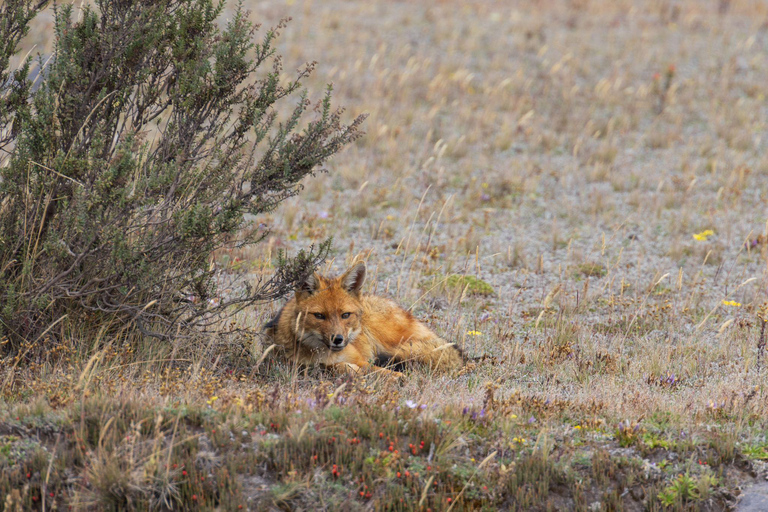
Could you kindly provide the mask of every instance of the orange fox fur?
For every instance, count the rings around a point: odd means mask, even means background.
[[[320,364],[343,372],[354,373],[379,370],[400,376],[399,372],[390,372],[371,363],[419,361],[441,371],[460,367],[463,363],[462,355],[456,347],[438,336],[422,323],[391,300],[360,293],[367,272],[364,263],[357,263],[338,278],[329,278],[315,273],[296,289],[295,295],[265,327],[265,333],[288,355],[301,364]]]

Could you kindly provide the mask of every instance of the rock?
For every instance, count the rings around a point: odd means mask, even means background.
[[[768,482],[764,482],[755,485],[745,490],[736,508],[736,512],[763,512],[768,511]]]

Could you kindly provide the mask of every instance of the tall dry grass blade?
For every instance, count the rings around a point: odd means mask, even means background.
[[[62,434],[58,433],[54,444],[53,450],[51,451],[49,463],[46,471],[46,475],[42,487],[42,496],[46,496],[48,484],[50,480],[51,471],[55,460],[60,439],[61,435]],[[44,512],[46,511],[46,501],[48,500],[43,499],[41,504],[42,510]]]
[[[37,162],[30,160],[30,164],[31,163],[60,177],[68,180],[72,182],[81,187],[85,187],[85,185],[77,180],[69,176],[67,176],[51,168]]]
[[[341,391],[347,386],[347,382],[344,382],[333,391],[328,397],[328,403],[326,404],[326,408],[330,406],[333,402],[336,396],[338,396]]]
[[[431,485],[435,477],[431,475],[424,485],[419,502],[418,503],[418,508],[421,509],[423,505],[426,500]]]
[[[272,351],[277,348],[277,344],[272,344],[266,349],[265,349],[255,366],[254,369],[258,369],[263,362],[269,354]]]
[[[477,467],[471,476],[467,481],[461,491],[453,501],[450,506],[447,510],[447,512],[451,511],[462,496],[471,482],[480,470],[489,462],[495,457],[498,451],[494,451],[486,457]]]

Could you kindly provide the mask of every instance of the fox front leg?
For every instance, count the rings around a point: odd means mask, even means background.
[[[331,366],[335,372],[342,374],[358,376],[380,375],[384,376],[387,380],[394,381],[398,380],[404,377],[403,373],[372,365],[367,363],[359,364],[345,362],[332,364]]]

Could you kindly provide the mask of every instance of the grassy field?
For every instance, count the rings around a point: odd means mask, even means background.
[[[372,2],[291,0],[253,3],[252,19],[271,25],[293,16],[278,43],[287,70],[317,59],[318,70],[308,84],[315,98],[331,80],[337,102],[347,107],[350,118],[367,111],[366,136],[335,159],[271,217],[254,219],[272,230],[268,241],[251,249],[217,254],[223,281],[250,280],[271,272],[280,248],[293,252],[333,236],[333,257],[324,270],[335,274],[359,257],[370,267],[366,291],[392,297],[476,359],[455,375],[436,375],[414,367],[400,386],[370,378],[348,379],[313,371],[306,375],[264,353],[269,343],[242,330],[258,328],[281,307],[278,302],[241,315],[217,334],[169,344],[134,337],[86,339],[71,331],[70,342],[33,362],[21,357],[0,361],[0,510],[491,510],[726,510],[735,507],[743,488],[765,479],[768,456],[768,362],[759,347],[768,313],[768,138],[768,5],[754,0],[635,0]],[[46,49],[45,17],[27,41]]]

